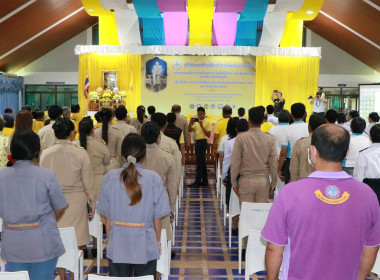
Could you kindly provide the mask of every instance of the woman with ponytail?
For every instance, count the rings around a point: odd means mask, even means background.
[[[130,121],[130,125],[134,126],[138,134],[141,135],[141,129],[144,123],[148,122],[149,121],[145,116],[145,107],[141,105],[137,107],[137,118],[133,119]]]
[[[108,240],[107,255],[109,262],[109,275],[115,277],[125,277],[151,275],[155,275],[157,260],[160,256],[161,218],[170,213],[170,208],[161,178],[157,173],[142,168],[140,163],[146,156],[146,145],[142,137],[132,132],[124,138],[122,145],[122,154],[127,162],[119,169],[109,171],[104,178],[98,202],[97,210],[104,216]]]
[[[102,122],[102,126],[96,129],[94,133],[94,138],[99,140],[103,140],[107,146],[109,150],[110,156],[110,164],[106,167],[107,171],[114,169],[120,168],[122,162],[124,164],[121,153],[121,147],[123,139],[122,135],[119,129],[111,126],[112,122],[112,111],[107,108],[103,108],[100,112],[99,116]]]

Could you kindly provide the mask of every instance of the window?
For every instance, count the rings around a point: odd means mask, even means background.
[[[38,110],[44,111],[47,107],[56,104],[60,106],[66,106],[71,107],[72,104],[78,104],[78,85],[25,85],[25,96],[26,104],[31,106],[33,111]]]

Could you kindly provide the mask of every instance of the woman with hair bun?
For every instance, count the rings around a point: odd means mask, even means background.
[[[146,145],[142,137],[132,132],[124,138],[122,145],[122,154],[127,162],[119,169],[109,171],[104,177],[98,203],[97,209],[105,218],[105,222],[108,239],[107,252],[107,257],[109,261],[109,275],[115,277],[125,277],[151,275],[155,275],[157,260],[160,256],[161,218],[170,213],[170,208],[161,178],[157,173],[142,168],[140,163],[146,156]]]
[[[373,126],[377,124],[378,121],[379,123],[379,116],[377,112],[371,112],[368,117],[368,121],[369,123],[366,127],[364,132],[369,136],[370,135],[370,131]]]
[[[141,105],[139,107],[138,105],[136,112],[137,110],[137,118],[133,119],[130,121],[130,125],[134,126],[138,134],[141,135],[141,129],[144,123],[148,122],[149,121],[145,116],[145,107]]]
[[[54,132],[57,139],[57,143],[43,151],[40,158],[40,166],[53,170],[55,172],[60,183],[64,194],[70,206],[62,217],[58,222],[58,227],[74,227],[78,246],[79,249],[84,250],[85,258],[87,254],[86,244],[89,244],[89,238],[88,217],[92,218],[94,214],[96,201],[93,190],[93,172],[89,157],[85,149],[79,146],[74,145],[72,141],[75,135],[74,126],[73,122],[68,119],[59,117],[53,125]],[[58,272],[61,280],[66,280],[65,274],[67,272],[62,268],[58,268]],[[87,205],[89,201],[92,210],[91,214],[88,214]]]
[[[58,258],[66,252],[60,237],[56,221],[63,215],[68,205],[56,176],[53,171],[35,166],[33,160],[37,159],[40,149],[40,140],[37,134],[30,130],[22,130],[14,133],[10,147],[11,153],[7,167],[0,171],[0,218],[3,219],[1,247],[1,258],[7,261],[9,271],[28,271],[31,280],[52,279]]]
[[[109,108],[104,108],[100,111],[99,116],[102,122],[102,126],[96,129],[94,133],[94,138],[99,140],[103,140],[107,146],[109,150],[110,156],[110,164],[106,167],[108,171],[114,169],[120,168],[121,164],[123,161],[121,153],[121,147],[123,139],[122,135],[118,128],[111,126],[112,122],[112,112]]]

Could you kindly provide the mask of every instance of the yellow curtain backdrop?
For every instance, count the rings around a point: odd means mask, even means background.
[[[81,113],[85,113],[87,109],[87,103],[89,100],[84,97],[84,87],[87,72],[88,74],[90,86],[90,91],[96,90],[99,86],[103,88],[103,72],[107,71],[110,72],[117,72],[117,86],[120,91],[127,91],[126,107],[129,112],[135,112],[138,105],[141,105],[141,55],[119,54],[121,55],[106,55],[94,53],[87,53],[79,56],[78,87],[78,99],[81,109]]]
[[[285,100],[285,104],[284,108],[290,111],[290,108],[293,103],[300,102],[305,104],[308,115],[309,117],[313,108],[308,99],[310,95],[315,95],[318,87],[319,65],[319,57],[300,57],[278,56],[260,56],[256,58],[256,78],[255,101],[255,106],[261,105],[266,106],[273,103],[271,99],[272,93],[275,89],[283,93],[283,97]]]

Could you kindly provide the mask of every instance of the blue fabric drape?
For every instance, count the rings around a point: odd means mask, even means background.
[[[19,94],[21,94],[21,102],[24,103],[24,81],[23,77],[19,77],[16,79],[10,79],[4,78],[2,74],[0,74],[0,114],[3,114],[5,108],[12,108],[15,112],[16,113],[18,112],[21,104],[19,104]]]
[[[157,0],[133,0],[134,6],[139,19],[143,19],[143,28],[142,41],[143,45],[165,45],[165,41],[164,22],[158,7]]]
[[[263,20],[267,10],[269,1],[267,0],[247,0],[243,11],[240,15],[240,17],[237,23],[237,28],[235,44],[237,46],[257,46],[257,28],[258,22]]]

